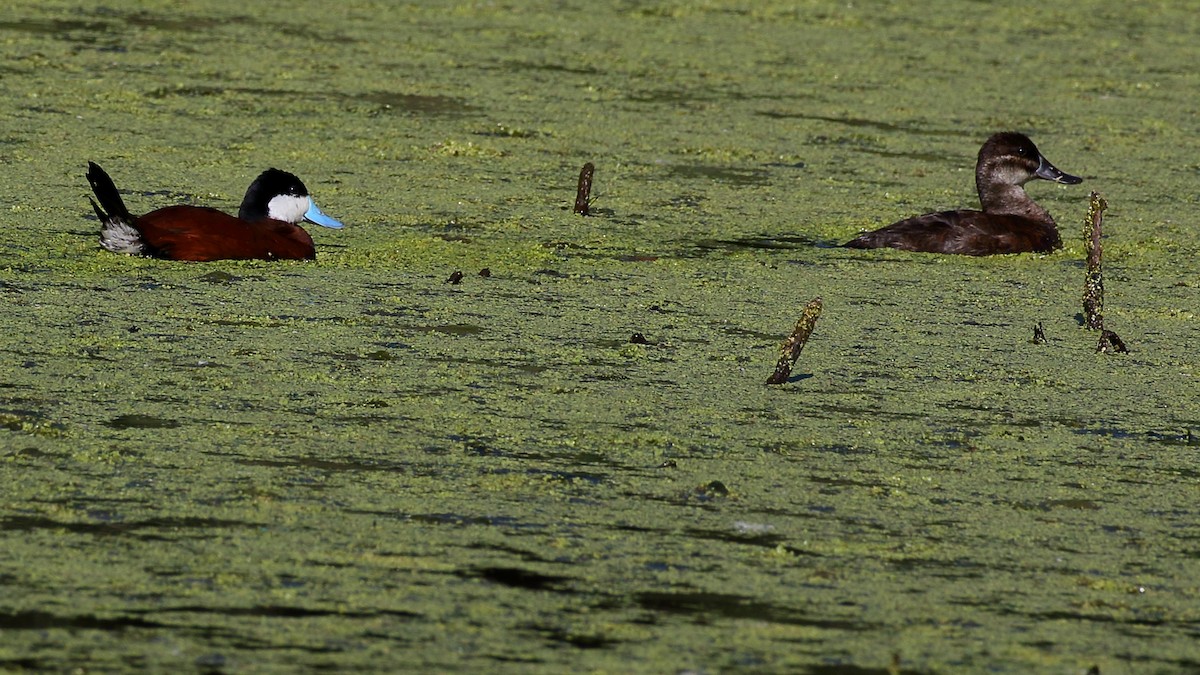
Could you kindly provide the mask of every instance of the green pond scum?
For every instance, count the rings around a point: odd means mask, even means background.
[[[1200,671],[1200,413],[1197,395],[1199,16],[1194,3],[777,2],[773,0],[554,2],[73,2],[16,0],[1,18],[0,243],[0,671],[683,673],[1192,673]],[[101,251],[84,172],[90,159],[115,175],[132,212],[188,202],[234,211],[251,179],[270,166],[296,173],[344,231],[314,229],[316,261],[173,263]],[[931,210],[977,207],[972,170],[980,143],[996,130],[1022,131],[1082,186],[1030,183],[1028,192],[1056,217],[1066,246],[1052,254],[976,258],[836,248],[860,232]],[[1096,354],[1096,333],[1083,327],[1084,226],[1091,189],[1105,195],[1105,326],[1123,337],[1128,354]],[[823,298],[822,320],[784,384],[765,386],[789,330],[813,297]],[[594,164],[587,217],[572,212],[581,166]]]

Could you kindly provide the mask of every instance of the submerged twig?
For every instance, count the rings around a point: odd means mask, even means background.
[[[1047,340],[1042,322],[1039,321],[1034,327],[1033,332],[1033,336],[1031,340],[1032,344],[1046,344]]]
[[[1084,238],[1087,251],[1086,272],[1083,300],[1085,326],[1092,330],[1103,330],[1103,283],[1101,233],[1104,213],[1108,204],[1099,193],[1093,191],[1090,195],[1090,202],[1084,229]]]
[[[810,336],[821,313],[823,305],[821,297],[817,297],[810,301],[805,307],[790,336],[781,346],[781,355],[774,372],[765,384],[784,384],[790,376],[792,368]]]
[[[1118,335],[1112,331],[1108,330],[1102,330],[1096,351],[1102,353],[1128,353],[1127,347]]]
[[[591,162],[584,164],[581,170],[578,181],[577,194],[574,207],[574,213],[585,216],[590,215],[590,194],[593,180],[594,166]]]

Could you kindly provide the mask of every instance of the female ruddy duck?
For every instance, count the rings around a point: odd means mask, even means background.
[[[1029,197],[1022,185],[1035,177],[1065,184],[1081,184],[1082,178],[1063,173],[1044,158],[1031,140],[1021,133],[1004,132],[990,136],[979,152],[976,170],[976,185],[983,211],[967,210],[945,211],[910,218],[862,235],[843,245],[852,248],[876,248],[889,247],[911,251],[971,255],[977,256],[1029,252],[1049,252],[1061,247],[1061,240],[1054,221],[1048,212]]]
[[[87,177],[99,204],[92,200],[92,205],[102,224],[100,242],[103,248],[113,252],[155,257],[173,260],[206,261],[226,259],[315,259],[315,247],[311,236],[297,224],[303,220],[331,228],[342,228],[343,224],[320,211],[311,198],[304,184],[293,174],[272,168],[262,173],[248,188],[236,218],[216,209],[186,205],[165,207],[140,216],[130,215],[110,176],[95,163],[90,162]]]

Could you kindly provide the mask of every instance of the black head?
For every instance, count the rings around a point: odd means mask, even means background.
[[[239,218],[251,222],[270,217],[270,204],[278,197],[293,197],[299,200],[307,200],[309,193],[306,187],[298,177],[286,171],[270,168],[258,176],[249,187],[239,209]],[[296,217],[295,222],[299,221],[301,217]],[[294,222],[290,219],[284,219],[288,222]]]

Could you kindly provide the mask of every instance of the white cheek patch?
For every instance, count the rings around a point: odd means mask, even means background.
[[[309,208],[310,201],[307,196],[285,195],[280,195],[271,199],[268,205],[268,216],[273,219],[293,224],[300,222]]]

